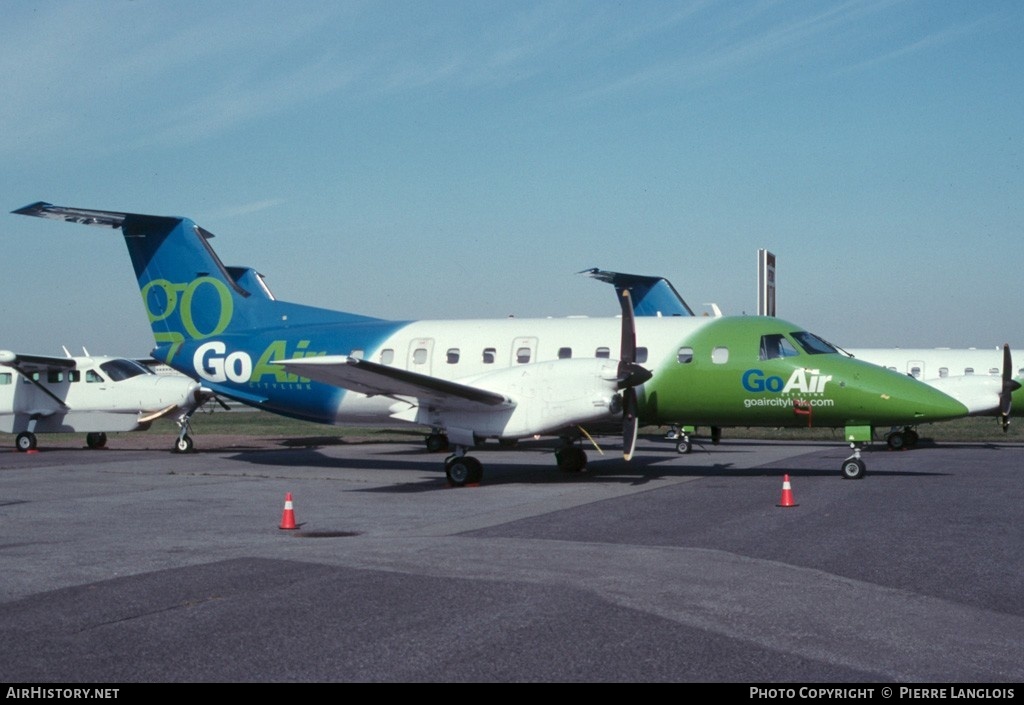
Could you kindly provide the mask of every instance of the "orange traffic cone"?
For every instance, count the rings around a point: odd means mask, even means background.
[[[789,475],[785,474],[783,482],[782,493],[780,503],[776,506],[783,507],[793,507],[798,506],[795,502],[793,496]]]
[[[281,524],[279,528],[285,530],[292,530],[297,529],[293,506],[292,493],[286,493],[284,508],[282,516]]]

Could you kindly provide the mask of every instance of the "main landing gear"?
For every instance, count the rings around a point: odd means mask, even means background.
[[[450,485],[456,487],[479,484],[483,476],[483,465],[477,458],[467,455],[467,448],[463,446],[456,446],[455,452],[446,458],[444,465],[446,478]],[[563,438],[563,446],[555,452],[556,463],[559,470],[569,473],[585,472],[587,466],[588,458],[586,452],[571,438]]]
[[[435,431],[425,436],[425,444],[428,451],[432,453],[444,451],[449,449],[449,440],[447,435],[439,431]]]
[[[666,439],[676,441],[676,449],[679,454],[688,454],[692,452],[693,446],[693,440],[690,436],[691,433],[696,433],[696,427],[673,424],[666,435]],[[722,428],[713,425],[710,429],[711,444],[715,445],[720,445]]]
[[[909,427],[904,427],[902,430],[894,429],[887,434],[886,439],[887,446],[892,450],[900,450],[912,448],[916,445],[919,439],[918,433]]]
[[[19,451],[24,452],[37,449],[37,436],[32,432],[27,431],[18,434],[16,438],[16,446]]]
[[[452,486],[460,487],[470,484],[479,484],[482,478],[483,472],[482,462],[471,456],[465,455],[466,449],[462,447],[457,447],[456,452],[445,460],[445,473],[448,481]]]

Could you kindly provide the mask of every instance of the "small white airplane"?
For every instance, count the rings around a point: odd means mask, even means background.
[[[37,433],[66,433],[85,432],[88,448],[100,448],[106,446],[108,432],[145,430],[158,418],[177,415],[180,426],[209,397],[202,392],[200,383],[183,375],[158,375],[133,359],[88,355],[73,357],[65,348],[66,357],[21,354],[0,349],[0,432],[16,434],[16,448],[23,452],[37,449]],[[191,438],[183,432],[175,445],[177,450],[186,450],[192,447]]]

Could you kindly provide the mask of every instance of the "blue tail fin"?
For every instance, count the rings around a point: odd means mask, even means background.
[[[122,230],[129,251],[156,343],[154,356],[170,363],[183,343],[236,334],[255,334],[283,326],[293,329],[306,324],[353,323],[378,319],[277,301],[256,271],[246,267],[225,267],[209,243],[213,235],[186,218],[70,208],[39,202],[19,209],[13,213]]]

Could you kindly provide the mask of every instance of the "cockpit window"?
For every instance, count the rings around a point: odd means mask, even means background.
[[[106,375],[110,379],[115,382],[122,381],[139,375],[150,374],[155,374],[150,370],[136,362],[126,359],[114,359],[101,364],[100,368]]]
[[[808,354],[818,354],[839,353],[833,345],[813,334],[806,332],[792,332],[791,336],[804,350]]]
[[[759,360],[769,360],[797,356],[799,353],[789,340],[781,334],[762,335],[760,346]]]

